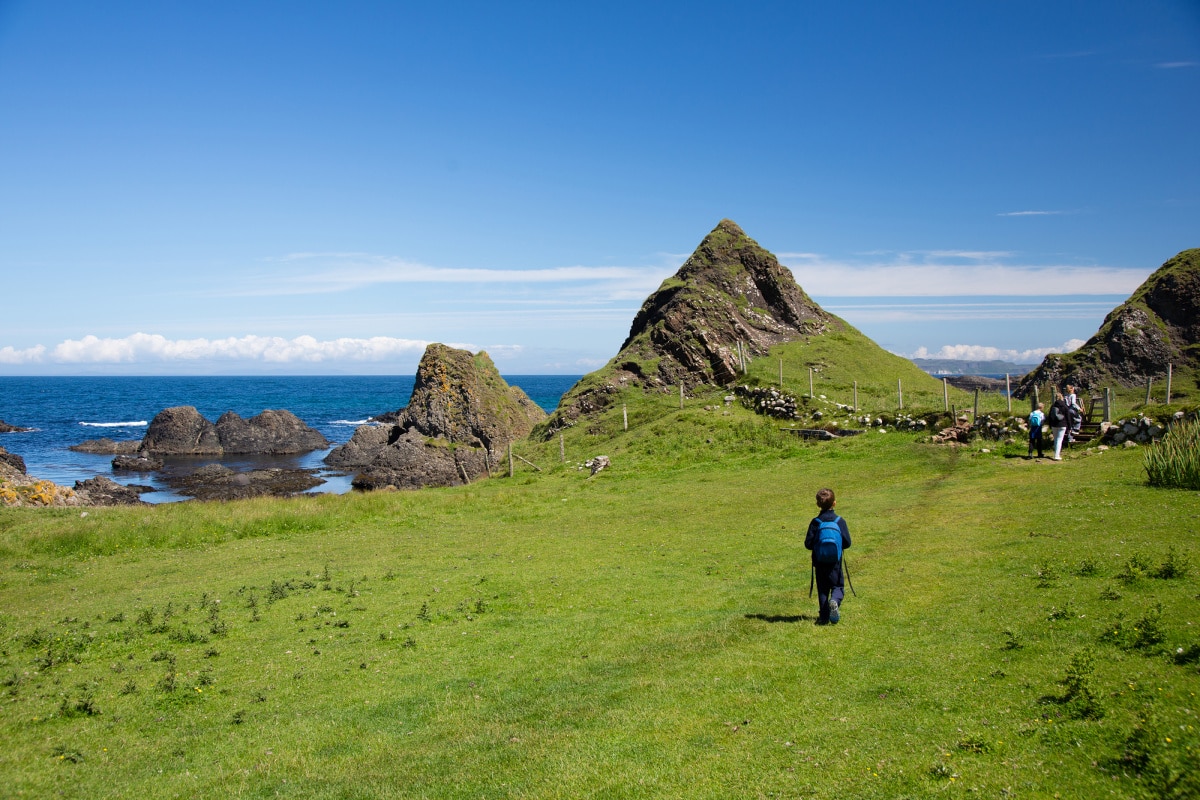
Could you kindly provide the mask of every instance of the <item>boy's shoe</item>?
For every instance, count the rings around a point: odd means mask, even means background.
[[[830,600],[829,605],[829,622],[832,624],[837,624],[840,619],[839,606],[836,600]]]

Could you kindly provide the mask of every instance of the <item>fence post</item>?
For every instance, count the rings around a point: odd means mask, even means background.
[[[679,408],[682,410],[684,407],[684,385],[680,382],[679,389]]]
[[[901,410],[903,409],[902,380],[903,379],[898,379],[898,409]]]
[[[627,432],[628,427],[627,404],[623,404],[622,410],[623,412],[623,430]]]
[[[1148,377],[1147,381],[1146,396],[1144,405],[1148,405],[1151,399],[1151,395],[1152,377]]]
[[[974,403],[972,421],[976,423],[978,416],[980,390],[977,386],[974,393]]]
[[[564,436],[562,432],[560,432],[560,462],[565,463],[565,447]]]
[[[853,383],[853,404],[855,412],[859,411],[859,407],[857,395],[857,383],[856,379]]]
[[[1173,371],[1172,366],[1169,362],[1167,372],[1166,395],[1166,404],[1170,405],[1171,399],[1172,373]]]
[[[779,358],[779,381],[780,389],[783,390],[783,362],[782,358]]]
[[[513,449],[511,441],[508,446],[509,474],[509,478],[514,478],[514,466]]]
[[[1103,421],[1106,422],[1111,422],[1111,388],[1106,386],[1104,390]]]
[[[1011,392],[1010,375],[1006,372],[1006,391],[1007,409],[1007,413],[1011,414],[1012,410],[1012,403]]]
[[[813,399],[814,395],[813,384],[813,369],[810,367],[808,371],[809,375],[809,398]]]
[[[944,377],[943,380],[944,408],[945,411],[949,412],[948,389],[948,379]]]

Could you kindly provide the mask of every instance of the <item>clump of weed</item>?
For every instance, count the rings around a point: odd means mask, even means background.
[[[153,607],[147,607],[139,611],[135,620],[138,625],[149,626],[153,624],[155,613]]]
[[[1049,562],[1045,562],[1035,567],[1034,577],[1037,579],[1036,588],[1053,588],[1059,576],[1057,568]]]
[[[117,612],[109,617],[107,621],[110,623],[122,623],[126,621],[126,616],[124,612]]]
[[[991,745],[982,737],[974,734],[970,734],[963,737],[957,744],[958,749],[975,753],[985,753],[991,751]]]
[[[60,704],[59,711],[60,716],[67,718],[82,716],[97,716],[102,713],[95,703],[94,698],[89,694],[73,700],[69,698],[64,697]]]
[[[272,579],[268,592],[267,600],[268,604],[285,599],[289,594],[290,586],[288,582],[281,583]]]
[[[1149,796],[1160,798],[1189,798],[1200,797],[1200,770],[1195,769],[1195,758],[1191,748],[1180,747],[1152,715],[1143,715],[1126,736],[1118,762],[1120,766],[1137,776]]]
[[[1091,577],[1098,574],[1098,566],[1094,560],[1090,558],[1085,558],[1079,562],[1074,573],[1080,577]]]
[[[1108,626],[1101,636],[1101,640],[1110,642],[1126,650],[1154,651],[1160,647],[1166,636],[1162,626],[1162,607],[1160,603],[1148,608],[1143,616],[1133,623],[1127,623],[1122,616],[1118,616],[1114,622]]]
[[[1122,597],[1121,593],[1113,586],[1109,585],[1099,595],[1100,599],[1114,601],[1120,600]]]
[[[428,603],[427,602],[423,602],[417,615],[417,619],[423,621],[430,621],[432,618]]]
[[[1175,663],[1183,665],[1200,662],[1200,644],[1193,643],[1187,647],[1178,647],[1174,655],[1174,659]]]
[[[1150,574],[1151,568],[1147,560],[1139,554],[1136,553],[1129,557],[1115,576],[1117,580],[1127,585],[1131,585],[1139,581]]]
[[[1002,646],[1002,649],[1007,650],[1015,650],[1020,649],[1024,646],[1019,637],[1015,632],[1010,629],[1006,629],[1001,633],[1005,636],[1006,640]]]
[[[1072,716],[1082,719],[1094,719],[1103,716],[1103,710],[1100,705],[1093,675],[1095,666],[1094,657],[1090,650],[1078,651],[1073,657],[1061,682],[1066,691],[1060,701],[1070,709]]]
[[[165,694],[169,694],[175,692],[177,688],[177,675],[174,669],[168,669],[155,685],[155,689],[159,692]]]
[[[1162,579],[1176,579],[1186,577],[1190,571],[1190,559],[1184,554],[1180,554],[1173,546],[1168,549],[1166,559],[1161,565],[1150,572],[1151,577]]]
[[[52,755],[59,760],[77,764],[83,762],[85,758],[81,751],[61,745],[54,748]]]
[[[168,651],[158,651],[150,657],[150,662],[166,662],[173,667],[176,662],[176,658],[174,654]]]
[[[1076,616],[1076,613],[1069,600],[1062,608],[1051,607],[1047,617],[1048,621],[1055,621],[1063,619],[1068,619]]]
[[[139,690],[136,684],[131,678],[118,690],[118,694],[123,695],[129,695],[134,694]]]

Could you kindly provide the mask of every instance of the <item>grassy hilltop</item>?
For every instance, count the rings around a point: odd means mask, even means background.
[[[524,441],[514,475],[447,489],[124,509],[0,510],[0,766],[5,796],[154,797],[998,797],[1196,796],[1200,662],[1196,535],[1200,494],[1147,488],[1139,449],[1072,454],[1061,465],[1024,461],[1011,446],[936,447],[895,431],[818,444],[798,440],[716,392],[687,398],[637,391],[622,396],[631,425],[624,431],[621,404],[544,442]],[[822,485],[834,487],[855,539],[848,556],[854,587],[840,626],[816,628],[802,536]],[[783,353],[786,384],[803,367],[813,354]],[[855,381],[854,370],[829,363],[824,372],[830,385]],[[601,453],[614,463],[593,477],[578,464]],[[766,379],[779,363],[762,357],[751,364]]]

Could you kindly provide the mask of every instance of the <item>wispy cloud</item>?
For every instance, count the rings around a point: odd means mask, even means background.
[[[516,284],[544,286],[555,284],[567,286],[584,284],[608,287],[612,292],[626,295],[633,290],[642,298],[651,292],[683,262],[662,263],[640,267],[571,265],[539,269],[498,269],[479,267],[458,268],[432,266],[396,257],[362,253],[294,253],[264,262],[287,264],[287,270],[252,276],[226,292],[233,295],[267,296],[337,293],[384,285],[424,283],[433,284]],[[296,265],[312,265],[307,273]]]
[[[948,359],[977,361],[1000,360],[1023,364],[1039,362],[1049,353],[1068,353],[1076,350],[1084,344],[1084,340],[1072,339],[1057,347],[1035,348],[1023,350],[1005,349],[987,346],[959,344],[942,346],[937,352],[930,352],[926,347],[920,347],[917,351],[904,355],[909,358],[932,359]]]
[[[817,254],[779,253],[780,261],[790,268],[798,282],[810,295],[840,297],[943,297],[1011,295],[1018,296],[1075,295],[1129,295],[1151,272],[1146,269],[1023,262],[1016,254],[1000,251],[943,250],[888,253],[867,253],[854,258],[828,258]]]
[[[1025,211],[1004,212],[998,213],[997,216],[1004,217],[1048,216],[1054,216],[1070,214],[1071,212],[1059,210],[1023,210]]]
[[[1165,69],[1175,69],[1195,67],[1200,66],[1200,62],[1192,61],[1173,61],[1169,62],[1164,62],[1156,64],[1156,68]]]

